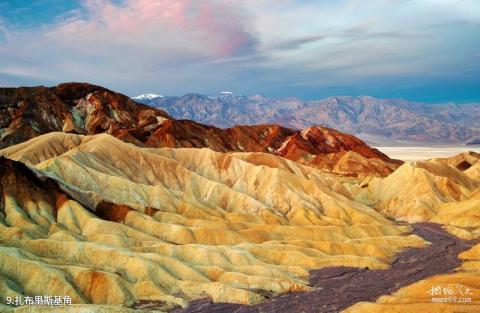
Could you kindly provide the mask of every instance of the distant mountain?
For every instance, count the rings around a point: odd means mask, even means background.
[[[188,119],[221,127],[228,127],[241,124],[252,124],[273,123],[288,127],[301,129],[315,125],[321,125],[338,129],[344,132],[351,133],[369,142],[382,143],[400,141],[410,141],[436,143],[465,143],[478,142],[480,138],[480,103],[468,104],[435,104],[411,102],[400,99],[378,99],[366,96],[352,97],[348,96],[332,97],[321,100],[305,101],[295,98],[271,99],[259,95],[245,96],[229,92],[223,92],[215,95],[187,94],[180,97],[166,97],[150,99],[137,99],[137,101],[165,110],[174,117],[180,119]]]
[[[52,87],[42,87],[0,88],[0,149],[17,144],[46,133],[59,132],[87,135],[106,133],[125,141],[143,147],[208,148],[220,152],[260,152],[272,154],[338,174],[359,175],[387,175],[397,168],[402,162],[392,160],[379,151],[370,147],[354,136],[323,127],[308,127],[301,131],[273,124],[267,124],[247,126],[235,126],[223,129],[187,120],[176,120],[162,110],[138,103],[126,96],[104,88],[84,83],[67,83]],[[225,103],[240,103],[245,97],[228,92],[224,92],[210,98]]]

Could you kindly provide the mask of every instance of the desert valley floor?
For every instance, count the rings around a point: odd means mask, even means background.
[[[396,160],[351,135],[319,126],[296,130],[274,125],[239,126],[221,129],[185,120],[176,120],[163,111],[134,103],[129,98],[97,86],[82,84],[68,84],[55,87],[0,89],[0,300],[0,312],[349,312],[480,312],[480,154],[465,151],[448,157],[406,162]],[[7,306],[5,299],[37,296],[70,296],[72,306]]]
[[[480,145],[432,145],[424,144],[426,145],[408,146],[374,146],[378,149],[393,159],[399,159],[406,162],[413,161],[427,160],[437,158],[444,158],[451,157],[464,152],[469,151],[477,153],[480,153]]]

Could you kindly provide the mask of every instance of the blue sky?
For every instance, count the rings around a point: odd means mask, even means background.
[[[440,102],[480,102],[480,0],[342,0],[336,1],[248,0],[37,0],[0,0],[0,86],[51,85],[67,81],[85,81],[101,85],[131,95],[150,92],[172,95],[180,95],[188,92],[211,93],[226,90],[247,94],[261,94],[272,97],[294,96],[309,99],[338,95],[368,95],[385,98],[404,98],[417,101]]]
[[[80,2],[75,0],[67,0],[63,1],[55,0],[31,0],[27,1],[23,0],[11,0],[3,1],[0,1],[0,10],[2,18],[11,28],[18,28],[22,29],[38,27],[50,23],[56,19],[73,10],[80,8]]]

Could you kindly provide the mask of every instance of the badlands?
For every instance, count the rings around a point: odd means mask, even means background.
[[[454,157],[407,163],[393,160],[354,137],[329,128],[313,127],[300,131],[274,125],[242,126],[220,129],[192,122],[174,120],[165,112],[135,103],[126,97],[103,88],[86,84],[65,84],[58,87],[0,89],[0,192],[0,312],[375,312],[480,312],[480,154],[465,152]],[[36,295],[70,296],[72,306],[8,306],[5,299]],[[436,301],[438,287],[469,301],[465,303]]]

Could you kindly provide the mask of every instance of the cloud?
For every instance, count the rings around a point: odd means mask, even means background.
[[[465,75],[464,71],[480,49],[477,35],[480,30],[480,13],[478,1],[430,0],[407,1],[403,0],[342,0],[338,1],[244,0],[83,0],[81,9],[67,12],[50,23],[31,29],[17,29],[0,21],[0,82],[28,84],[34,82],[88,81],[134,95],[143,92],[153,92],[165,94],[180,94],[193,91],[206,93],[221,90],[234,90],[244,94],[253,93],[278,94],[290,92],[292,96],[302,96],[304,85],[318,94],[332,86],[351,86],[352,93],[358,91],[364,94],[380,89],[390,90],[405,82],[425,81],[447,77],[451,80],[469,79],[466,85],[471,85],[475,75]]]
[[[128,0],[119,4],[105,0],[86,0],[83,4],[85,10],[70,13],[67,18],[50,25],[34,30],[23,31],[19,30],[8,36],[6,43],[0,47],[0,56],[12,67],[22,68],[30,66],[29,74],[42,75],[47,79],[66,77],[85,79],[97,75],[109,79],[120,75],[127,79],[139,79],[142,71],[155,70],[197,62],[206,62],[213,59],[226,58],[251,53],[255,50],[256,39],[249,23],[249,18],[243,8],[232,1],[198,0]]]
[[[49,36],[54,36],[65,40],[69,38],[86,40],[104,46],[110,47],[112,42],[116,45],[121,46],[138,45],[154,51],[161,52],[163,57],[179,52],[184,55],[196,55],[208,57],[222,57],[244,52],[252,49],[255,43],[255,37],[250,33],[241,8],[232,1],[196,0],[129,0],[119,5],[103,0],[88,0],[84,3],[87,10],[87,18],[77,18],[57,27]]]
[[[271,46],[272,49],[287,50],[294,50],[298,49],[307,44],[314,43],[325,39],[329,37],[326,35],[312,35],[310,36],[305,36],[297,38],[293,38],[276,44],[272,47]]]

